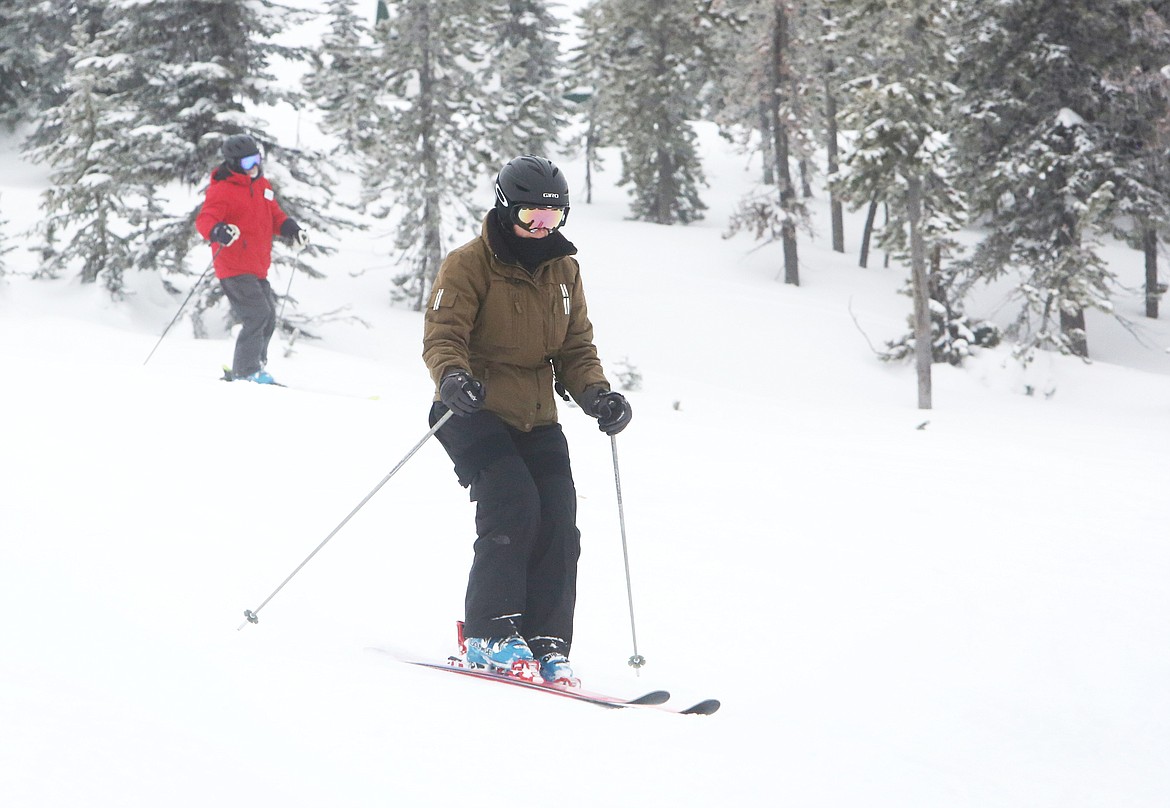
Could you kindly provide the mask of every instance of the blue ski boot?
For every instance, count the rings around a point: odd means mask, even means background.
[[[514,676],[518,678],[537,683],[541,682],[540,669],[523,637],[515,634],[504,638],[464,638],[466,662],[471,669],[486,669],[493,672]]]
[[[580,687],[580,680],[575,677],[568,659],[563,654],[554,652],[544,655],[539,662],[540,676],[546,683],[575,688]]]
[[[237,377],[237,380],[247,381],[262,384],[274,385],[276,383],[273,377],[265,369],[261,369],[249,375]]]

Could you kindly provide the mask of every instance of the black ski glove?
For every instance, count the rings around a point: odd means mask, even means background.
[[[475,413],[483,406],[484,397],[484,385],[464,370],[455,370],[445,373],[440,382],[439,393],[442,403],[457,415],[465,416]]]
[[[300,227],[298,223],[290,217],[283,222],[280,229],[280,235],[302,249],[308,248],[310,241],[309,232]]]
[[[600,387],[594,387],[586,391],[585,398],[585,409],[587,413],[598,419],[598,426],[601,431],[610,436],[614,436],[623,430],[629,423],[632,418],[632,408],[627,399],[619,393],[605,390]]]
[[[209,233],[209,240],[227,246],[233,243],[240,236],[240,230],[236,225],[230,224],[224,222],[220,222],[213,226]]]

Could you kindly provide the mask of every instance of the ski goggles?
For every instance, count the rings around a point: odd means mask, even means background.
[[[543,229],[551,231],[560,226],[565,219],[565,208],[525,207],[521,206],[516,209],[515,218],[528,231]]]
[[[239,162],[241,169],[247,171],[260,164],[261,160],[261,155],[257,153],[240,158]]]

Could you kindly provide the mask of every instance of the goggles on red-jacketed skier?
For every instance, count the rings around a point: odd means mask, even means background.
[[[520,206],[516,210],[516,220],[529,231],[544,229],[551,231],[560,226],[564,220],[565,208],[533,207]]]
[[[260,164],[262,159],[259,153],[240,158],[239,163],[242,170],[247,171]]]

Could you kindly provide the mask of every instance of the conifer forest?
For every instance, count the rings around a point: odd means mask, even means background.
[[[828,189],[834,249],[844,252],[843,210],[866,212],[860,263],[878,248],[909,267],[917,344],[932,346],[924,361],[960,363],[966,345],[1010,340],[1021,358],[1041,349],[1090,358],[1085,311],[1111,312],[1116,283],[1099,251],[1104,239],[1127,242],[1145,263],[1145,316],[1159,318],[1159,258],[1170,226],[1170,3],[1141,0],[811,0],[593,0],[571,4],[539,0],[336,0],[288,5],[272,0],[3,0],[0,4],[0,118],[30,159],[52,170],[35,233],[11,233],[0,197],[0,264],[15,245],[37,250],[39,278],[80,277],[120,297],[127,272],[156,272],[164,286],[187,286],[201,241],[191,225],[224,137],[243,131],[264,144],[267,174],[290,215],[315,230],[339,237],[368,218],[384,219],[393,236],[393,298],[419,308],[445,252],[464,241],[488,204],[478,189],[505,161],[520,153],[583,155],[588,167],[618,157],[631,218],[680,228],[705,217],[705,175],[692,123],[706,120],[762,166],[755,189],[741,200],[726,230],[783,245],[778,281],[800,285],[799,248],[815,186]],[[1011,325],[1002,331],[965,314],[972,289],[1006,279],[1013,285]],[[283,106],[304,112],[335,145],[327,153],[269,122],[266,111]],[[357,194],[334,194],[341,173],[356,179]],[[280,255],[311,277],[312,256]],[[323,33],[309,44],[291,34],[307,25]],[[589,202],[589,184],[574,188],[574,204]],[[889,355],[914,352],[912,335]],[[975,244],[958,239],[961,230],[980,234]],[[215,303],[208,289],[195,312]]]

